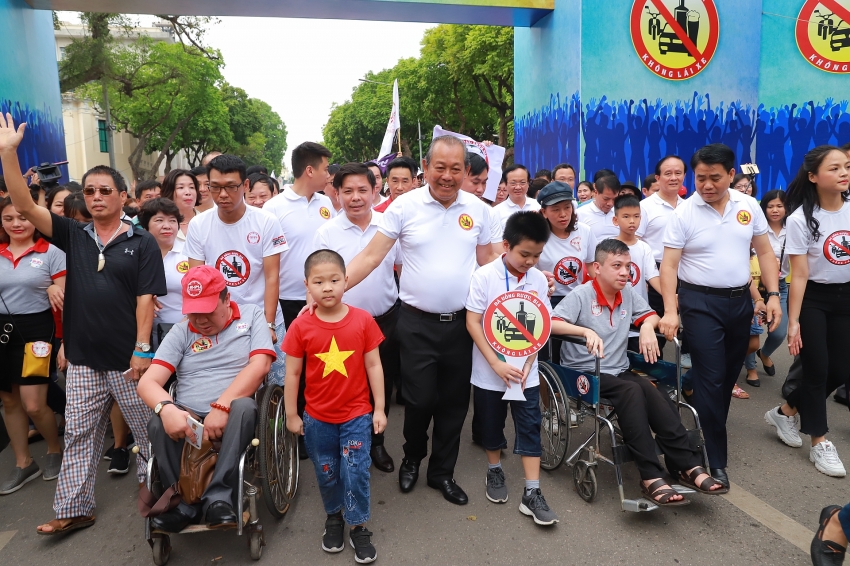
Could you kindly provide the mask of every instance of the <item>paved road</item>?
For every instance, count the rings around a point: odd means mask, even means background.
[[[574,491],[569,467],[542,474],[542,490],[563,521],[554,528],[539,528],[517,511],[523,476],[519,458],[507,452],[503,461],[512,495],[506,505],[488,503],[483,492],[486,459],[482,451],[471,443],[468,421],[464,433],[456,477],[472,498],[465,507],[451,505],[422,481],[411,494],[400,494],[396,475],[374,471],[372,486],[373,520],[370,524],[381,564],[506,564],[557,563],[566,564],[644,564],[803,565],[811,563],[805,551],[823,505],[848,502],[850,479],[831,479],[817,472],[808,460],[808,449],[791,449],[780,443],[762,415],[780,401],[779,390],[790,360],[787,353],[776,356],[778,376],[771,378],[762,375],[761,389],[747,387],[751,400],[733,400],[730,418],[730,478],[736,485],[728,497],[694,496],[690,507],[635,514],[621,512],[612,468],[602,465],[599,470],[599,496],[593,504],[584,503]],[[99,504],[97,525],[59,540],[35,535],[35,525],[52,517],[53,482],[36,481],[14,494],[0,498],[0,564],[86,565],[90,566],[145,565],[152,563],[135,505],[135,474],[117,478],[106,476],[106,461],[100,467],[96,492]],[[302,468],[298,499],[287,516],[277,524],[263,512],[267,544],[262,560],[265,564],[353,564],[353,552],[348,548],[340,555],[326,555],[320,546],[324,517],[312,467]],[[173,537],[172,565],[250,564],[246,541],[227,531]],[[850,431],[847,409],[829,400],[828,407],[833,439],[846,464],[850,466]],[[397,462],[401,455],[402,407],[392,406],[387,445]],[[633,464],[625,467],[626,496],[638,497],[638,477]],[[9,449],[0,454],[0,474],[14,462]],[[45,444],[34,444],[34,453],[42,460]]]

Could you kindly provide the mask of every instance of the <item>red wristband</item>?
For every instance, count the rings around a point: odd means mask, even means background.
[[[214,409],[217,409],[229,414],[230,412],[230,408],[221,404],[217,403],[213,402],[215,403],[210,403],[210,407]]]

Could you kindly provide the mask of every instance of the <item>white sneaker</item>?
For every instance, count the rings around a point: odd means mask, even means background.
[[[779,406],[765,413],[765,419],[767,423],[773,425],[776,429],[779,439],[789,446],[797,448],[802,446],[802,440],[798,433],[796,416],[789,417],[779,413]]]
[[[811,448],[810,455],[810,461],[814,463],[817,470],[829,476],[836,477],[845,477],[846,471],[841,461],[833,444],[829,440],[824,440]]]
[[[680,356],[681,366],[684,369],[691,369],[692,367],[691,355],[689,353],[687,354],[683,354]]]

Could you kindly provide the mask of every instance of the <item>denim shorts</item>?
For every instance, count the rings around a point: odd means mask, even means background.
[[[501,399],[505,392],[486,390],[473,385],[473,398],[475,415],[480,421],[482,446],[487,450],[498,450],[507,448],[507,441],[504,435],[504,430],[509,404],[515,431],[515,441],[513,453],[523,456],[540,457],[542,453],[540,431],[542,417],[539,405],[539,386],[524,389],[525,401],[506,401]]]

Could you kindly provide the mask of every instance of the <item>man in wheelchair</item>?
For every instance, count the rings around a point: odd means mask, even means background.
[[[688,500],[671,488],[670,483],[680,483],[702,493],[715,495],[728,491],[707,473],[702,464],[700,452],[692,446],[675,405],[665,393],[655,387],[651,381],[630,371],[627,350],[629,327],[633,324],[640,329],[640,351],[648,362],[655,363],[660,354],[655,332],[660,319],[639,294],[634,292],[630,283],[630,258],[628,245],[618,240],[606,238],[596,248],[594,265],[597,275],[593,281],[573,290],[553,311],[552,334],[580,336],[586,338],[586,347],[564,341],[561,351],[562,364],[572,369],[585,372],[595,372],[595,358],[600,357],[599,395],[613,403],[624,440],[634,458],[641,477],[640,490],[659,506],[677,506],[689,504]],[[656,440],[672,469],[681,471],[675,482],[668,478],[656,454]]]
[[[262,308],[251,305],[238,305],[230,300],[223,275],[212,266],[202,265],[190,269],[182,280],[183,312],[189,318],[173,326],[161,344],[150,368],[138,383],[138,394],[155,413],[148,423],[148,433],[163,486],[174,486],[179,480],[181,456],[186,438],[196,438],[187,420],[190,416],[203,422],[203,438],[220,446],[213,476],[202,497],[202,504],[190,505],[182,501],[170,511],[151,519],[152,528],[168,532],[179,532],[191,524],[199,523],[203,513],[209,528],[231,528],[236,526],[237,516],[233,508],[233,490],[237,483],[239,457],[254,436],[258,407],[253,397],[268,373],[275,353]],[[173,372],[178,375],[176,402],[164,388]]]

